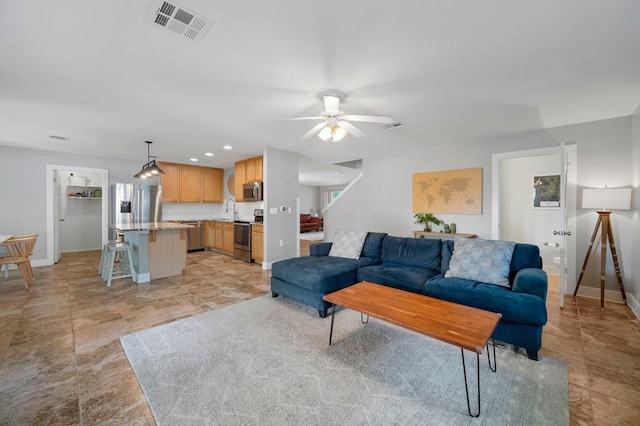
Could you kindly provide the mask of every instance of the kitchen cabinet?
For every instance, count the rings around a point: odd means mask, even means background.
[[[188,203],[198,203],[202,202],[202,171],[200,167],[188,165],[179,165],[180,172],[179,175],[179,202]]]
[[[214,250],[225,254],[232,255],[233,253],[234,238],[233,231],[233,222],[221,221],[211,221],[207,233],[208,243],[209,247],[214,249]]]
[[[222,222],[223,226],[223,231],[222,238],[223,242],[222,247],[222,251],[228,254],[233,254],[234,248],[234,226],[233,222]]]
[[[223,187],[224,175],[224,170],[219,168],[214,168],[206,167],[202,169],[202,201],[205,203],[222,203],[224,199],[224,191]]]
[[[223,222],[217,222],[216,220],[215,225],[215,231],[214,248],[218,251],[222,252],[223,250]]]
[[[256,262],[262,262],[264,259],[263,251],[264,249],[264,229],[262,224],[252,224],[251,227],[251,234],[252,238],[251,243],[251,255],[252,259]]]
[[[179,202],[178,196],[179,192],[179,165],[177,164],[160,162],[159,166],[165,173],[164,175],[160,175],[160,184],[162,187],[162,199],[166,202]]]
[[[188,165],[162,162],[158,165],[165,171],[165,175],[160,175],[160,184],[163,189],[163,201],[167,202],[188,203],[222,203],[224,199],[223,181],[224,179],[224,170],[219,168],[203,167]]]
[[[244,202],[243,193],[243,186],[245,182],[246,165],[246,161],[240,161],[235,163],[235,202]]]
[[[245,182],[261,182],[263,179],[263,157],[262,156],[258,157],[252,158],[246,160],[245,171]]]
[[[214,221],[207,221],[205,225],[206,235],[206,248],[209,249],[215,248],[216,237],[215,233],[216,229],[216,222]]]
[[[241,161],[235,163],[235,202],[243,202],[243,186],[245,183],[256,182],[263,182],[263,157],[260,156]]]

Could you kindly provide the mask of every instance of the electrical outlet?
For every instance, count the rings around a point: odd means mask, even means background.
[[[287,207],[285,206],[280,206],[280,211],[283,212],[287,212]]]
[[[269,213],[272,214],[276,214],[278,213],[278,209],[274,207],[272,207],[269,209]]]

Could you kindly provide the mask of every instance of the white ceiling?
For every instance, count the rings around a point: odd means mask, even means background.
[[[301,183],[324,184],[316,165],[344,162],[414,147],[629,115],[640,105],[640,1],[634,0],[449,0],[347,0],[239,0],[229,1],[181,0],[177,3],[213,21],[213,26],[198,44],[150,22],[150,12],[158,6],[155,0],[112,0],[105,2],[78,0],[0,0],[0,144],[146,161],[146,140],[154,141],[150,152],[162,160],[185,163],[195,156],[201,165],[229,168],[237,160],[260,154],[266,145],[306,155],[301,172]],[[273,121],[278,118],[315,115],[323,110],[321,96],[329,92],[343,95],[342,110],[349,114],[391,115],[405,125],[392,131],[367,122],[358,126],[367,133],[360,140],[350,136],[338,143],[324,142],[318,138],[299,139],[316,122],[306,121]],[[49,134],[70,137],[69,141],[49,139]],[[233,145],[233,151],[222,151],[225,144]],[[215,157],[203,156],[209,150]]]

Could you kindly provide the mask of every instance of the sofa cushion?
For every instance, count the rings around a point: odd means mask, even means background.
[[[384,233],[373,232],[369,232],[365,240],[361,256],[366,257],[380,259],[381,255],[382,245],[383,241],[388,234]]]
[[[542,269],[542,261],[540,255],[540,251],[537,245],[521,243],[517,243],[514,249],[510,269],[510,279],[512,283],[516,273],[521,270],[527,268],[535,268]]]
[[[485,310],[502,314],[501,322],[527,324],[541,326],[547,322],[547,313],[544,299],[532,294],[516,293],[505,287],[459,278],[446,278],[440,275],[427,281],[421,292],[428,296]]]
[[[449,263],[449,270],[445,272],[445,277],[454,277],[461,278],[509,287],[510,285],[509,278],[510,268],[515,242],[493,240],[475,239],[460,237],[456,237],[454,244],[454,249],[453,254]]]
[[[383,240],[381,258],[382,262],[398,265],[412,266],[436,271],[440,274],[440,257],[442,240],[438,239],[423,239],[405,238],[392,236],[388,236]]]
[[[306,256],[274,262],[272,266],[272,276],[289,283],[303,287],[307,290],[321,294],[326,294],[356,282],[356,272],[358,267],[371,265],[380,262],[376,259],[362,257],[357,260],[343,258],[323,256],[322,257],[312,256]]]
[[[339,257],[351,259],[358,259],[361,255],[365,240],[368,233],[366,230],[354,230],[338,229],[335,234],[335,237],[330,251],[328,255],[332,257]]]
[[[416,293],[420,293],[425,282],[432,277],[438,275],[437,271],[425,268],[383,263],[384,264],[363,267],[359,268],[356,277],[358,282],[367,281]]]

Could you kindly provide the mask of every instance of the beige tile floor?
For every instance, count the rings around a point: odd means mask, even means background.
[[[57,265],[35,268],[36,282],[30,291],[25,291],[17,270],[11,270],[8,279],[0,278],[0,424],[17,425],[54,424],[66,425],[123,424],[154,424],[152,414],[119,342],[120,336],[265,294],[269,291],[269,272],[226,256],[208,252],[190,253],[184,276],[155,280],[151,284],[137,285],[126,279],[114,281],[109,290],[98,276],[96,270],[99,259],[99,251],[65,254]],[[640,424],[640,327],[629,309],[623,305],[607,303],[604,311],[599,310],[599,301],[567,296],[564,310],[558,309],[558,283],[551,278],[548,302],[549,321],[544,330],[542,355],[565,360],[569,366],[571,423],[577,425],[607,425]],[[301,252],[308,254],[308,243],[304,243]]]

